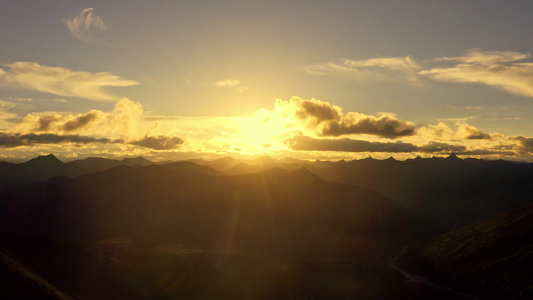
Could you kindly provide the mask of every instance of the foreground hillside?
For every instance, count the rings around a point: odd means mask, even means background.
[[[402,266],[411,273],[421,274],[442,286],[449,287],[474,295],[482,299],[533,299],[533,293],[533,250],[533,204],[524,207],[443,235],[427,243],[421,243],[408,248],[406,254],[401,257],[399,261]]]
[[[5,256],[3,269],[22,277],[20,270],[5,261],[16,261],[15,266],[24,266],[61,292],[71,297],[104,298],[113,299],[122,292],[154,298],[285,298],[352,298],[355,294],[371,299],[387,299],[389,294],[424,295],[427,291],[410,289],[404,286],[401,276],[388,267],[390,260],[403,245],[433,235],[437,232],[428,221],[368,189],[324,181],[304,168],[291,172],[280,169],[239,176],[224,176],[179,172],[163,166],[152,165],[145,167],[121,166],[104,171],[73,178],[54,178],[47,181],[19,182],[0,191],[0,230],[19,233],[2,237],[2,252]],[[86,286],[103,286],[98,296]],[[98,284],[99,280],[106,281],[107,285]]]

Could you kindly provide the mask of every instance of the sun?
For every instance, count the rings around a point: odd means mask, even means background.
[[[265,151],[277,149],[283,145],[282,140],[284,136],[288,131],[286,124],[288,122],[276,115],[265,112],[258,111],[255,117],[243,118],[239,121],[240,133],[239,142],[251,148],[261,149]]]

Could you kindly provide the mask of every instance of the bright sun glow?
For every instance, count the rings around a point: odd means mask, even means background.
[[[263,151],[273,150],[277,150],[281,148],[285,148],[282,141],[290,130],[287,125],[288,124],[287,120],[274,113],[264,110],[258,110],[255,117],[245,118],[241,119],[239,123],[241,128],[240,137],[240,141],[243,145]]]

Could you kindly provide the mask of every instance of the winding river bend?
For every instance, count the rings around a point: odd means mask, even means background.
[[[455,291],[450,288],[443,287],[436,284],[420,275],[412,274],[400,268],[397,263],[398,258],[405,254],[407,247],[404,247],[401,254],[394,259],[391,263],[391,267],[395,270],[400,273],[411,283],[423,285],[445,292],[450,294],[459,299],[477,300],[481,300],[481,299],[471,296],[461,292]]]

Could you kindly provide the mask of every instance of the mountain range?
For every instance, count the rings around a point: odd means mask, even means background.
[[[483,273],[462,271],[464,258],[474,270],[485,263],[483,254],[451,256],[444,254],[463,251],[500,253],[508,250],[512,258],[525,250],[515,244],[531,236],[531,231],[522,231],[513,243],[482,243],[475,239],[487,235],[505,240],[506,225],[524,228],[523,217],[491,219],[489,228],[476,222],[529,203],[533,185],[533,165],[525,163],[461,159],[453,155],[447,158],[416,159],[404,161],[369,159],[333,162],[289,159],[278,160],[267,157],[250,160],[224,158],[212,161],[199,160],[153,163],[143,158],[117,160],[91,158],[63,163],[52,155],[38,157],[22,164],[0,162],[0,273],[11,279],[1,292],[14,298],[38,296],[56,298],[115,299],[121,294],[131,299],[219,298],[350,299],[357,295],[364,299],[390,299],[391,294],[403,299],[456,299],[451,295],[428,286],[404,284],[402,275],[390,268],[390,263],[406,245],[412,253],[426,253],[425,247],[443,249],[428,256],[403,255],[407,267],[459,289],[462,283],[448,279],[462,273],[465,284],[473,282],[469,276],[477,276],[483,282]],[[449,265],[428,268],[433,260],[449,260]],[[504,268],[497,267],[489,270],[518,271],[519,263]],[[451,228],[467,225],[472,226],[437,237]],[[476,295],[484,295],[480,289],[466,289]]]

